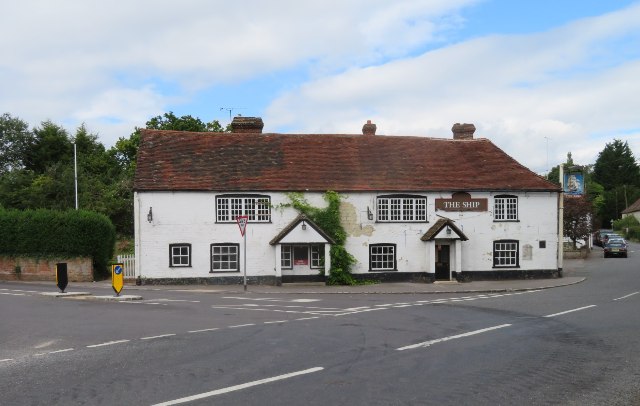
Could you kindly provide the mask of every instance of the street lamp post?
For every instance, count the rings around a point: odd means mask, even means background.
[[[75,209],[78,210],[78,185],[77,164],[77,152],[76,143],[73,144],[74,148],[74,176],[75,196]]]

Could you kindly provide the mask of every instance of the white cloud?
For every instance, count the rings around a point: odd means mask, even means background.
[[[0,110],[22,117],[34,125],[47,118],[66,124],[81,120],[114,121],[136,126],[140,115],[152,111],[151,117],[170,109],[168,102],[177,97],[188,98],[201,89],[223,83],[235,83],[282,70],[303,66],[313,75],[339,72],[352,65],[362,66],[411,52],[429,42],[454,19],[457,10],[478,0],[415,0],[402,2],[377,0],[302,2],[289,0],[226,2],[202,0],[170,1],[166,0],[58,1],[24,0],[4,4],[0,19],[0,43],[4,52],[0,64]],[[108,146],[123,134],[114,134],[105,126],[101,137]],[[149,96],[148,101],[135,95]]]
[[[476,39],[376,67],[355,68],[343,73],[309,82],[274,101],[266,112],[265,126],[298,128],[301,132],[310,131],[358,132],[366,119],[372,119],[378,126],[378,133],[404,134],[451,137],[450,128],[454,122],[472,122],[477,126],[476,136],[489,138],[517,160],[536,171],[543,172],[547,167],[547,150],[551,166],[563,161],[570,150],[578,163],[592,163],[607,142],[612,142],[612,134],[620,133],[620,139],[628,140],[635,154],[640,157],[640,149],[636,138],[623,133],[640,128],[640,103],[637,96],[640,92],[640,55],[637,40],[640,36],[640,4],[624,10],[599,17],[586,19],[545,33],[515,36],[495,36]],[[627,41],[636,42],[636,54],[626,61],[615,54],[621,51],[614,45]]]

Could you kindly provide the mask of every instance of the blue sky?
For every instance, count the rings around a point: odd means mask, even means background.
[[[640,23],[640,1],[416,0],[289,1],[115,0],[111,2],[60,0],[53,2],[25,0],[4,5],[0,20],[0,36],[4,55],[0,63],[0,113],[8,112],[35,126],[46,119],[62,125],[73,133],[82,122],[108,147],[154,116],[169,112],[228,123],[229,113],[263,117],[266,132],[358,133],[368,118],[378,125],[378,135],[408,135],[449,138],[454,122],[474,122],[477,137],[487,138],[534,172],[543,173],[571,153],[576,163],[592,164],[606,144],[615,138],[627,141],[638,159],[640,154]]]

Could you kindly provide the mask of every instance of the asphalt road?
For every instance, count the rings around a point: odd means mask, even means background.
[[[598,247],[588,261],[573,261],[566,274],[587,276],[587,280],[576,285],[536,291],[495,294],[293,295],[236,295],[191,291],[145,290],[142,302],[114,302],[41,296],[40,291],[52,289],[40,284],[0,283],[0,405],[153,405],[157,404],[230,405],[640,405],[640,247],[635,243],[629,258],[602,259]]]

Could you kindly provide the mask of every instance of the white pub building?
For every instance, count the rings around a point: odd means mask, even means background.
[[[558,249],[558,219],[560,188],[521,165],[486,138],[474,138],[475,127],[471,124],[454,124],[452,138],[376,135],[376,126],[367,121],[360,134],[284,134],[262,133],[263,124],[261,118],[235,117],[231,133],[201,133],[153,130],[142,130],[134,185],[136,276],[142,284],[167,283],[241,284],[244,271],[250,284],[277,284],[296,281],[323,281],[330,272],[330,246],[335,243],[330,234],[291,206],[290,194],[295,191],[314,207],[326,206],[325,193],[330,190],[340,195],[340,222],[347,234],[345,249],[357,259],[350,272],[355,278],[389,281],[458,281],[561,277]],[[243,238],[237,223],[238,216],[246,216],[246,264]]]

